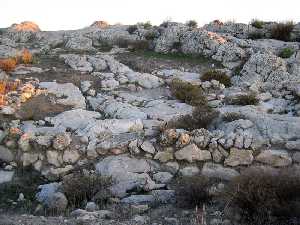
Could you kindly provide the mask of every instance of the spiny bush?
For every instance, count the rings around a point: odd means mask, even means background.
[[[208,177],[204,176],[192,176],[190,177],[183,177],[179,179],[176,183],[175,191],[177,202],[177,203],[180,207],[187,208],[195,208],[196,206],[201,207],[203,204],[208,202],[211,198],[209,193],[209,189],[211,185],[210,180]]]
[[[21,59],[24,64],[29,64],[33,63],[33,57],[29,50],[28,49],[24,49],[22,52]]]
[[[291,32],[293,31],[294,27],[294,23],[293,21],[289,21],[284,23],[279,23],[275,25],[271,28],[271,37],[274,39],[285,41],[289,41],[290,40]]]
[[[231,122],[242,119],[246,119],[247,118],[243,115],[239,113],[233,112],[228,112],[226,113],[222,116],[222,120],[226,122]]]
[[[244,213],[243,217],[252,219],[255,217],[264,218],[268,221],[269,216],[286,217],[288,218],[300,216],[300,208],[299,204],[300,200],[300,177],[295,170],[289,169],[284,169],[280,171],[275,171],[274,169],[260,168],[250,168],[245,171],[239,176],[233,179],[225,190],[224,195],[228,203],[241,209]]]
[[[1,59],[0,62],[0,69],[1,69],[6,72],[10,72],[14,70],[17,64],[17,62],[15,58],[9,58],[7,59]]]
[[[284,58],[289,58],[294,54],[294,50],[290,48],[285,48],[279,53],[279,57]]]
[[[249,93],[247,94],[243,94],[236,96],[231,97],[227,97],[226,100],[227,104],[234,105],[257,105],[259,103],[259,99],[257,97],[255,93]]]
[[[186,22],[186,25],[191,28],[197,28],[198,24],[195,20],[190,20]]]
[[[262,29],[264,24],[264,21],[258,20],[259,19],[254,19],[251,21],[251,25],[254,27],[258,29]]]
[[[183,81],[179,79],[173,79],[170,85],[170,89],[173,95],[174,96],[178,99],[187,103],[194,106],[199,105],[205,105],[207,104],[207,100],[203,93],[202,89],[199,85],[195,85],[188,82]]]
[[[169,129],[173,128],[177,129],[194,130],[194,129],[207,128],[211,124],[213,120],[217,118],[219,114],[220,113],[207,105],[202,105],[200,106],[195,107],[191,115],[186,115],[170,121],[166,124],[166,128]]]
[[[128,30],[129,34],[133,34],[134,32],[138,30],[138,26],[136,25],[130,25],[127,29],[127,32]]]
[[[225,85],[225,87],[230,87],[231,85],[231,81],[230,77],[226,75],[226,73],[216,70],[209,70],[201,76],[201,80],[203,81],[207,81],[216,80]]]
[[[263,39],[264,38],[264,34],[260,31],[252,31],[254,32],[250,32],[248,35],[248,38],[254,40],[259,39]]]
[[[85,203],[92,200],[95,197],[97,197],[97,202],[103,204],[107,202],[110,195],[108,191],[108,187],[112,184],[112,179],[109,177],[102,176],[95,174],[85,174],[82,172],[75,172],[75,173],[68,175],[64,177],[62,182],[63,190],[70,204],[75,207],[81,207]],[[101,193],[107,193],[104,195]]]

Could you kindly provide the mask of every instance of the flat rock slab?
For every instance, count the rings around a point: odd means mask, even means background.
[[[10,182],[12,181],[14,175],[14,171],[6,171],[0,170],[0,184]]]

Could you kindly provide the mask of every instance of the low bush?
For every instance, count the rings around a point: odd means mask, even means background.
[[[177,41],[173,43],[172,48],[172,49],[179,50],[180,50],[182,45],[180,41]]]
[[[195,20],[190,20],[186,22],[186,25],[191,28],[197,28],[198,24]]]
[[[127,32],[128,30],[129,34],[133,34],[134,32],[138,30],[138,26],[136,25],[130,25],[127,29]]]
[[[85,174],[82,172],[77,172],[72,174],[71,174],[64,177],[62,182],[63,190],[67,198],[70,205],[74,207],[80,207],[89,201],[95,200],[100,204],[105,204],[111,196],[107,188],[112,184],[112,180],[110,177],[106,177],[95,174]]]
[[[120,47],[121,48],[127,48],[129,44],[129,40],[121,37],[120,37],[113,43],[116,45]]]
[[[274,39],[285,41],[290,41],[291,32],[293,31],[294,27],[294,23],[291,21],[284,23],[279,23],[275,25],[271,28],[271,37]]]
[[[149,49],[149,42],[146,40],[137,40],[129,42],[129,48],[133,51],[145,51]]]
[[[248,38],[254,40],[259,39],[263,39],[265,37],[263,33],[260,31],[252,31],[254,32],[250,32],[248,35]]]
[[[226,73],[216,70],[209,70],[201,76],[201,80],[203,81],[207,81],[216,80],[225,85],[225,87],[230,87],[231,85],[231,81],[230,77],[226,75]]]
[[[213,120],[217,118],[219,114],[220,113],[207,105],[202,105],[200,106],[195,107],[191,115],[186,115],[170,121],[166,124],[166,128],[168,129],[172,128],[179,129],[191,130],[203,128],[207,128],[211,124]]]
[[[239,113],[233,112],[230,112],[226,113],[222,116],[222,120],[226,122],[231,122],[242,119],[246,119],[247,118],[243,115]]]
[[[178,99],[187,103],[188,104],[195,106],[198,105],[205,105],[207,104],[207,100],[203,93],[203,92],[202,88],[198,85],[190,84],[192,83],[185,82],[179,79],[173,79],[170,85],[170,89],[173,95],[174,96]]]
[[[264,24],[264,22],[260,20],[256,19],[254,19],[251,21],[251,25],[256,28],[258,29],[262,29]]]
[[[10,72],[14,70],[17,64],[17,62],[15,58],[10,58],[6,59],[1,59],[0,62],[0,69],[6,72]]]
[[[24,49],[22,52],[21,58],[22,62],[22,63],[26,64],[30,64],[33,63],[33,56],[28,49]]]
[[[290,48],[285,48],[279,53],[279,57],[284,58],[289,58],[294,54],[294,50]]]
[[[150,29],[152,26],[151,22],[149,21],[146,22],[138,23],[138,25],[143,27],[145,29]]]
[[[209,194],[209,189],[211,185],[210,180],[208,177],[202,176],[193,176],[189,177],[185,177],[179,178],[180,179],[176,182],[175,191],[178,206],[185,208],[193,208],[193,209],[197,206],[199,207],[208,202],[211,198]]]
[[[294,217],[300,217],[300,176],[293,169],[284,169],[280,171],[275,171],[274,169],[262,168],[250,168],[245,171],[239,176],[233,179],[225,190],[224,195],[229,205],[240,208],[243,212],[244,219],[249,219],[253,221],[253,218],[258,218],[261,220],[265,220],[266,224],[270,220],[270,216],[291,218]]]
[[[146,33],[145,34],[145,39],[147,40],[151,40],[155,39],[158,35],[156,34],[158,33],[153,30],[151,30]]]
[[[234,105],[243,105],[241,106],[248,105],[257,105],[259,103],[259,99],[257,97],[255,93],[250,93],[246,94],[242,94],[237,96],[230,97],[227,97],[226,100],[227,104]]]

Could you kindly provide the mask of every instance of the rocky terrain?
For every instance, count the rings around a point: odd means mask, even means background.
[[[276,23],[267,23],[258,28],[253,25],[215,21],[200,28],[186,24],[166,22],[159,26],[140,24],[134,26],[111,25],[99,20],[89,27],[72,31],[41,31],[36,24],[25,22],[0,30],[0,67],[4,59],[21,58],[11,70],[2,65],[0,74],[0,225],[17,224],[129,224],[171,224],[197,224],[218,225],[243,224],[239,211],[228,207],[224,201],[215,197],[234,179],[240,176],[251,167],[276,172],[287,168],[300,178],[300,24],[295,24],[289,35],[289,40],[275,40],[272,28]],[[179,208],[178,191],[181,178],[205,177],[214,182],[208,188],[213,199],[194,208]],[[299,220],[293,219],[279,224],[300,224]],[[265,35],[259,39],[249,38],[258,33]]]

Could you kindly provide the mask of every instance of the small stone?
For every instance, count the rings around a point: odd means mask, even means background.
[[[0,170],[0,184],[10,182],[12,181],[14,175],[14,171],[6,171]]]
[[[85,210],[89,212],[93,212],[99,210],[99,208],[95,202],[88,202],[86,205]]]
[[[0,160],[6,162],[10,162],[14,160],[14,156],[11,150],[5,147],[0,145]]]
[[[150,141],[145,141],[141,146],[141,148],[142,150],[151,154],[154,154],[155,153],[155,149],[153,145]]]
[[[149,206],[147,204],[145,205],[131,205],[132,212],[135,214],[141,214],[149,210]]]
[[[159,172],[155,174],[154,173],[153,178],[156,182],[161,183],[167,184],[168,183],[172,180],[173,176],[171,173],[167,172]]]
[[[80,156],[80,155],[77,150],[68,150],[64,151],[63,157],[63,161],[69,164],[73,164],[79,160]]]
[[[190,143],[191,138],[189,134],[183,133],[181,133],[177,141],[176,145],[177,147],[181,147],[185,146]]]
[[[155,154],[154,159],[158,160],[163,163],[170,161],[174,159],[173,152],[174,151],[170,151],[166,150],[168,151],[163,151],[156,153],[156,156]]]
[[[133,140],[135,141],[132,141],[129,143],[128,148],[130,152],[130,153],[134,155],[135,154],[139,154],[140,152],[140,150],[138,146],[138,140]]]
[[[235,148],[231,148],[229,156],[225,161],[224,164],[228,166],[231,166],[248,165],[252,164],[253,158],[252,151],[250,150],[240,150]]]
[[[187,166],[189,167],[185,167],[181,169],[179,170],[181,171],[179,171],[182,176],[193,176],[199,174],[200,172],[199,168],[196,166]]]
[[[20,193],[18,197],[17,201],[20,202],[25,200],[24,194],[22,193]]]
[[[211,155],[209,151],[205,150],[200,150],[195,144],[191,144],[176,152],[175,151],[175,155],[176,159],[181,160],[185,160],[191,163],[195,161],[202,161],[211,160]]]
[[[66,197],[63,193],[59,192],[55,193],[54,193],[52,197],[49,200],[47,206],[50,210],[55,210],[57,212],[61,213],[65,211],[67,207],[68,203],[68,201]]]
[[[256,158],[256,161],[266,164],[276,167],[283,167],[288,166],[292,164],[292,160],[291,158],[286,151],[282,150],[264,150],[266,151],[262,151]]]

